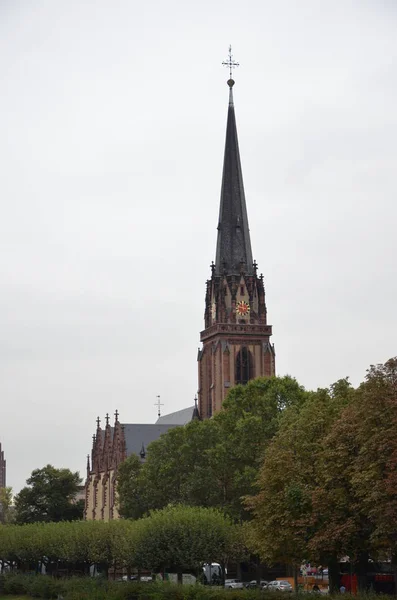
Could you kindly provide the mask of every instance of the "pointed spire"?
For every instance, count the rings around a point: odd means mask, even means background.
[[[232,89],[235,81],[231,77],[228,81],[229,91],[229,101],[223,171],[217,241],[215,267],[215,275],[230,274],[240,274],[241,268],[241,263],[244,263],[246,274],[254,274],[251,245],[240,157],[234,106]],[[233,62],[230,55],[229,62],[223,64],[230,66]]]
[[[198,408],[198,403],[197,394],[194,399],[194,407],[192,417],[192,421],[195,420],[201,420]]]

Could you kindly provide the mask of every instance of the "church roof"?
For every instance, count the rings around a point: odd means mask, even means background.
[[[175,427],[178,424],[124,424],[124,431],[126,446],[126,452],[128,457],[133,453],[139,456],[143,447],[147,452],[148,445],[153,441],[157,440],[162,434]]]
[[[165,425],[180,426],[184,425],[188,423],[192,420],[194,416],[195,406],[187,408],[159,417],[157,421],[156,420],[156,425]]]
[[[244,263],[244,269],[246,274],[253,274],[253,262],[247,212],[239,150],[233,95],[232,88],[235,80],[229,79],[228,84],[230,89],[229,98],[223,172],[221,193],[216,252],[215,275],[221,275],[225,270],[227,274],[239,274],[241,270],[241,263]]]

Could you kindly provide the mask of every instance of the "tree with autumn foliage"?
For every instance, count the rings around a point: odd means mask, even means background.
[[[247,529],[248,543],[269,564],[280,562],[290,564],[296,576],[301,562],[310,558],[309,552],[309,541],[314,532],[312,513],[312,496],[316,488],[321,467],[318,462],[318,457],[324,446],[324,441],[334,422],[338,420],[342,410],[350,401],[353,390],[347,380],[341,380],[329,388],[310,394],[303,405],[294,405],[285,410],[281,418],[280,428],[265,453],[258,479],[258,493],[246,499],[246,504],[255,517]]]
[[[366,379],[355,392],[352,403],[345,409],[329,434],[320,460],[323,466],[322,477],[313,499],[317,532],[310,544],[314,549],[329,547],[340,555],[347,554],[354,563],[360,589],[366,589],[366,575],[369,565],[369,559],[391,558],[397,571],[396,557],[397,551],[397,479],[396,475],[397,451],[396,427],[397,423],[397,359],[393,358],[384,364],[369,367]]]
[[[282,561],[298,566],[303,559],[328,565],[331,591],[338,589],[338,561],[344,556],[348,556],[357,575],[359,588],[365,590],[369,561],[388,557],[396,565],[397,547],[397,438],[395,434],[397,422],[397,359],[392,359],[383,365],[371,366],[364,381],[355,391],[345,379],[325,390],[314,392],[301,407],[292,407],[284,412],[278,432],[266,451],[259,477],[259,494],[246,500],[254,515],[254,520],[248,529],[250,541],[263,558],[271,562]]]

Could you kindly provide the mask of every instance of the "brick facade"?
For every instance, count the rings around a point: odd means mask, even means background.
[[[6,461],[4,457],[4,452],[2,449],[1,442],[0,445],[0,488],[5,487],[6,487]]]

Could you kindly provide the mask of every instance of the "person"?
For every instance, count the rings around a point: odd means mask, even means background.
[[[318,585],[316,584],[314,584],[312,590],[312,592],[316,593],[320,593],[321,590],[320,589]]]
[[[343,594],[346,592],[346,587],[342,584],[340,587],[340,593]]]

